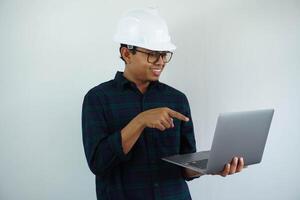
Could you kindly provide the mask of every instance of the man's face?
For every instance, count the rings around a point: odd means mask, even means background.
[[[136,79],[142,82],[154,81],[158,80],[164,68],[165,64],[162,56],[157,57],[157,52],[151,51],[150,50],[138,47],[136,53],[137,54],[131,54],[129,63],[127,64],[128,70],[132,76]],[[156,60],[154,55],[158,58],[156,62],[151,62]],[[147,53],[150,53],[149,58]]]

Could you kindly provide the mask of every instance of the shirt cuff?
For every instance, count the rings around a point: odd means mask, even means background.
[[[131,156],[131,152],[129,152],[126,154],[123,152],[121,136],[121,132],[119,131],[115,131],[109,138],[109,143],[111,148],[117,156],[121,161],[127,161],[129,160]]]

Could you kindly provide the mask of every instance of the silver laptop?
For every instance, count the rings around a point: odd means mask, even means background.
[[[206,174],[217,173],[223,170],[226,163],[230,163],[234,156],[243,157],[244,159],[245,165],[251,165],[261,162],[267,138],[274,112],[274,109],[267,109],[263,110],[247,111],[240,112],[224,113],[219,115],[212,144],[210,151],[205,151],[187,154],[175,155],[163,158],[162,160]]]

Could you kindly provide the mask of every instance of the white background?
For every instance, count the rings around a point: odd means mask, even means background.
[[[157,6],[168,24],[172,38],[177,47],[173,59],[162,74],[161,81],[166,83],[184,92],[189,99],[193,117],[198,150],[210,149],[217,116],[219,112],[267,108],[276,108],[262,163],[248,168],[241,173],[224,178],[217,176],[205,176],[188,183],[193,199],[222,200],[244,199],[267,200],[281,199],[296,200],[300,199],[300,163],[298,154],[300,143],[299,129],[300,93],[300,2],[296,0],[247,0],[178,1],[170,0],[160,1],[56,0],[34,1],[0,0],[0,176],[0,200],[7,200],[92,200],[96,200],[94,177],[87,166],[83,151],[81,135],[81,107],[84,94],[91,88],[100,83],[112,79],[117,71],[124,69],[118,53],[118,45],[111,40],[121,14],[130,9]]]

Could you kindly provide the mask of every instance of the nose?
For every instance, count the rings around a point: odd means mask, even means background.
[[[160,54],[159,58],[155,64],[158,65],[164,65],[163,56],[161,55]]]

